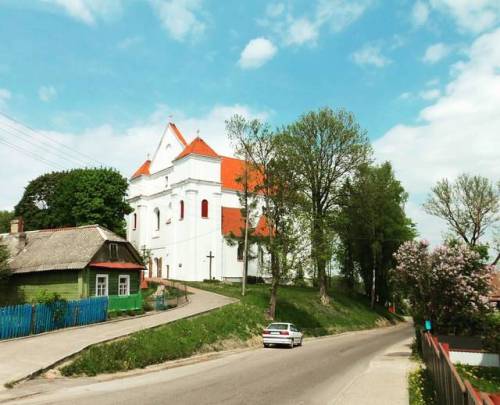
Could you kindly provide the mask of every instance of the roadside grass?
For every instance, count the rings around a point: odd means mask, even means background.
[[[408,374],[408,380],[409,402],[410,405],[438,405],[437,397],[430,374],[423,364],[419,362],[418,368]]]
[[[78,354],[71,363],[62,367],[61,372],[64,376],[87,375],[91,376],[104,373],[111,373],[141,368],[171,360],[188,357],[204,350],[208,347],[217,351],[220,343],[227,340],[239,342],[242,346],[249,340],[256,337],[267,324],[265,313],[269,299],[269,285],[249,285],[245,297],[240,296],[240,285],[209,283],[189,283],[194,287],[200,288],[231,297],[238,298],[242,301],[194,318],[177,321],[155,328],[137,332],[119,340],[93,346]],[[328,306],[324,306],[319,303],[317,290],[310,288],[280,287],[276,320],[281,321],[293,322],[309,336],[318,336],[370,328],[389,323],[395,323],[401,319],[382,308],[371,310],[367,300],[359,296],[353,297],[344,293],[339,289],[332,289],[332,303]]]
[[[373,311],[369,306],[369,301],[366,297],[359,295],[351,296],[335,286],[329,291],[332,299],[330,306],[324,306],[319,302],[317,289],[305,287],[280,286],[276,314],[276,321],[292,322],[308,336],[320,336],[376,327],[383,323],[395,324],[403,319],[397,315],[392,314],[382,307],[377,307]],[[255,306],[262,312],[266,311],[268,306],[271,286],[262,284],[247,285],[246,295],[241,297],[241,284],[190,282],[189,285],[198,288],[239,299],[244,303]]]
[[[83,375],[91,376],[104,373],[111,373],[130,370],[181,358],[188,357],[195,353],[205,345],[214,343],[219,340],[233,338],[245,341],[261,331],[264,323],[264,316],[248,305],[236,303],[195,318],[181,320],[159,327],[134,333],[128,337],[108,343],[93,346],[85,350],[69,364],[61,368],[62,376]]]
[[[463,379],[469,380],[473,387],[485,393],[496,393],[500,392],[500,367],[493,367],[473,366],[461,364],[456,364],[455,366],[457,371]]]

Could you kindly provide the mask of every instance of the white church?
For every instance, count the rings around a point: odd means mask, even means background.
[[[245,223],[240,211],[240,203],[237,192],[242,186],[235,180],[243,173],[245,162],[231,157],[219,156],[200,136],[188,144],[175,124],[169,122],[151,159],[146,160],[131,177],[128,195],[128,201],[134,210],[127,218],[127,238],[138,250],[150,252],[148,276],[172,279],[195,281],[214,279],[226,281],[240,281],[243,273],[243,244],[237,241],[231,244],[226,240],[230,234],[240,238]],[[263,276],[263,251],[254,245],[247,275]],[[254,225],[256,234],[266,235],[265,219],[262,215]]]

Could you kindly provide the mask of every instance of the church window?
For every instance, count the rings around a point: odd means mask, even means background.
[[[239,242],[238,244],[237,253],[237,260],[239,261],[243,261],[244,249],[244,244],[243,242]]]
[[[156,230],[159,231],[160,229],[160,210],[157,208],[156,207],[154,211],[154,215]]]
[[[184,217],[184,202],[182,199],[180,202],[180,219],[182,220]]]
[[[208,201],[205,199],[203,199],[201,205],[201,217],[204,218],[208,218]]]
[[[136,230],[137,228],[137,215],[135,212],[133,215],[133,230]]]
[[[165,188],[168,188],[169,180],[168,176],[165,176]]]

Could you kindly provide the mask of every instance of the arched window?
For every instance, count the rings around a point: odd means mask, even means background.
[[[243,261],[244,257],[244,244],[243,242],[239,242],[238,244],[237,251],[237,260],[239,261]]]
[[[182,220],[184,217],[184,202],[182,199],[180,202],[180,219]]]
[[[154,213],[156,229],[158,232],[160,229],[160,210],[157,208],[155,208]]]
[[[133,230],[136,230],[137,228],[137,215],[135,212],[133,215]]]
[[[201,217],[204,218],[208,218],[208,202],[205,198],[201,203]]]

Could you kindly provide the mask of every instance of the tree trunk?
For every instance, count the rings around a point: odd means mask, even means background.
[[[276,319],[275,318],[276,313],[277,295],[279,283],[279,279],[275,278],[274,276],[272,281],[271,288],[271,294],[269,304],[269,315],[272,320]]]
[[[330,298],[328,294],[327,286],[326,263],[324,259],[318,257],[317,264],[318,270],[318,274],[319,290],[320,300],[323,305],[329,305],[330,301]]]

